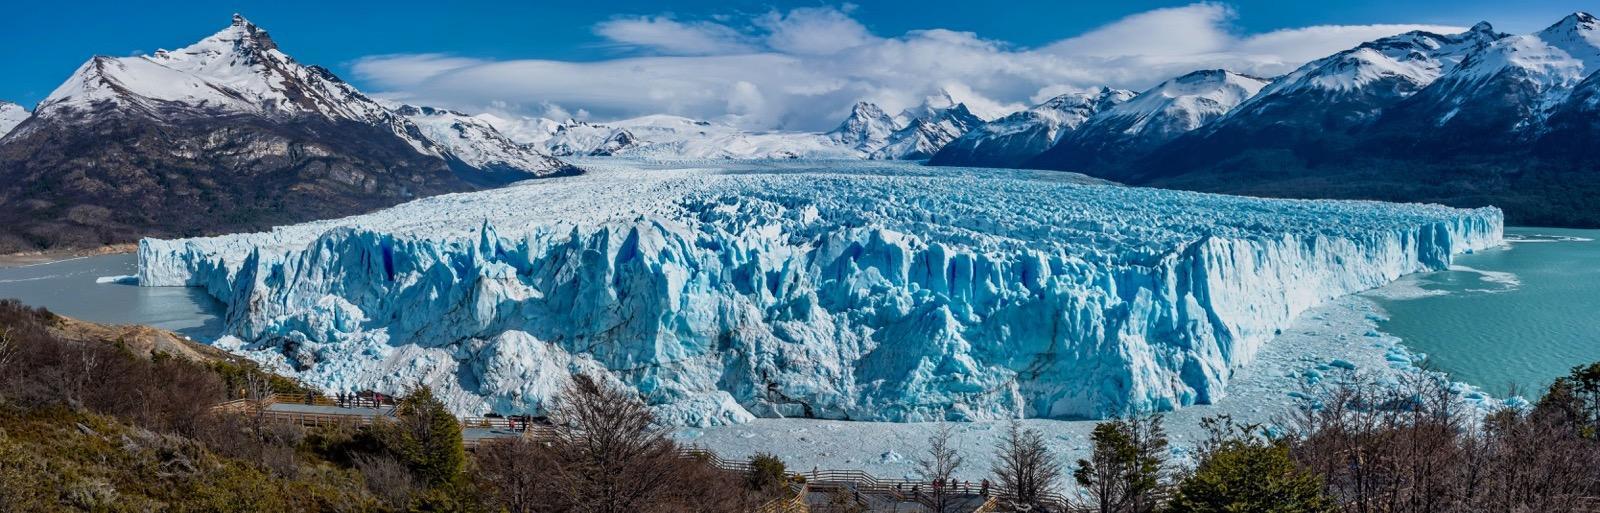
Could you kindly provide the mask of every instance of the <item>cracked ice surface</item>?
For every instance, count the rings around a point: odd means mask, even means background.
[[[423,199],[367,215],[213,238],[141,241],[140,284],[201,286],[228,306],[225,346],[330,390],[401,390],[420,381],[437,386],[460,413],[537,411],[573,372],[593,372],[641,390],[665,419],[684,426],[741,423],[755,416],[897,421],[998,419],[1008,417],[1098,417],[1128,409],[1168,409],[1221,399],[1230,375],[1299,313],[1333,298],[1383,285],[1407,273],[1448,268],[1453,254],[1499,244],[1503,225],[1499,210],[1365,202],[1271,200],[1114,186],[1063,173],[924,167],[906,163],[805,161],[649,163],[608,159],[583,162],[587,175],[527,182],[501,189]]]

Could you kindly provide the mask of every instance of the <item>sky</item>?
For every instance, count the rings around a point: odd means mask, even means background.
[[[495,2],[386,2],[228,1],[138,2],[85,0],[65,5],[41,2],[10,6],[0,20],[0,98],[33,106],[92,55],[125,56],[184,46],[225,27],[235,11],[272,33],[281,49],[303,63],[323,65],[370,94],[390,99],[500,115],[607,120],[656,113],[678,114],[756,129],[817,130],[837,122],[857,99],[876,102],[892,113],[945,95],[991,115],[1018,109],[1059,94],[1103,86],[1142,89],[1191,70],[1218,68],[1265,76],[1284,73],[1303,63],[1368,40],[1414,29],[1456,31],[1485,19],[1504,32],[1531,33],[1584,6],[1577,2],[1457,0],[1305,2],[1246,0],[1218,3],[1147,1],[950,2],[903,0],[852,3],[717,1]]]

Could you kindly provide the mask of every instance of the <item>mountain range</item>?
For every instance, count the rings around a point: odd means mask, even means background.
[[[1494,205],[1505,209],[1509,223],[1531,225],[1600,226],[1600,175],[1595,174],[1600,145],[1600,74],[1600,22],[1587,13],[1576,13],[1535,34],[1508,36],[1483,22],[1460,34],[1412,32],[1372,41],[1304,65],[1290,73],[1259,84],[1237,84],[1259,89],[1246,97],[1170,91],[1170,81],[1090,119],[1056,146],[1024,162],[1022,166],[1076,171],[1129,184],[1260,196],[1370,199],[1470,206]],[[1117,121],[1120,112],[1149,99],[1208,96],[1221,101],[1177,107],[1154,118],[1179,120],[1164,141]],[[936,163],[966,164],[977,162],[936,159]]]
[[[494,187],[520,180],[582,172],[559,158],[598,156],[682,159],[924,159],[933,165],[1071,170],[1127,184],[1262,196],[1348,198],[1502,207],[1513,224],[1600,226],[1600,49],[1600,20],[1580,11],[1536,33],[1510,36],[1483,22],[1455,35],[1415,31],[1375,40],[1307,63],[1280,77],[1256,77],[1219,69],[1189,72],[1137,93],[1103,86],[1062,94],[1014,113],[980,112],[944,93],[894,115],[865,100],[854,105],[837,128],[824,132],[751,131],[720,123],[664,114],[603,122],[468,113],[370,98],[322,67],[301,65],[282,52],[266,31],[237,15],[228,28],[189,47],[137,57],[93,57],[34,109],[0,101],[0,251],[102,245],[147,236],[183,236],[268,228],[278,224],[358,213],[427,195]]]

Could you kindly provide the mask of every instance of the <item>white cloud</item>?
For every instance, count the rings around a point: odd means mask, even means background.
[[[1187,6],[1157,9],[1129,16],[1081,35],[1048,45],[1044,50],[1056,54],[1086,57],[1163,56],[1184,56],[1222,51],[1228,47],[1233,38],[1223,27],[1233,18],[1233,10],[1225,5],[1210,3],[1200,3]]]
[[[849,15],[849,9],[805,8],[750,17],[721,17],[712,21],[679,21],[668,16],[617,18],[596,26],[596,32],[618,46],[632,49],[639,55],[592,62],[528,59],[492,61],[433,54],[372,56],[355,62],[355,75],[390,98],[468,110],[534,115],[580,109],[599,120],[665,113],[729,122],[749,128],[826,129],[837,123],[857,99],[877,102],[889,112],[915,107],[928,98],[947,95],[969,104],[977,112],[994,115],[1046,99],[1052,94],[1103,85],[1139,90],[1195,69],[1222,68],[1263,76],[1282,74],[1307,61],[1376,38],[1416,29],[1453,32],[1460,28],[1409,25],[1315,26],[1244,35],[1231,31],[1232,9],[1220,4],[1204,3],[1142,12],[1036,49],[1018,48],[971,33],[939,29],[919,30],[892,37],[877,37]]]
[[[754,48],[739,31],[716,22],[680,22],[665,16],[621,17],[600,23],[594,29],[595,33],[610,40],[619,46],[675,55],[704,55],[751,52]]]
[[[875,42],[878,38],[870,33],[864,26],[841,10],[829,8],[798,8],[785,13],[773,11],[755,21],[755,25],[767,32],[765,40],[768,47],[779,52],[806,55],[825,55]]]

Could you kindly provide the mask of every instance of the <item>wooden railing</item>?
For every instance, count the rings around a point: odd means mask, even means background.
[[[272,402],[295,404],[308,404],[322,406],[357,408],[381,408],[387,406],[394,406],[395,404],[391,397],[384,396],[381,401],[373,396],[364,397],[352,395],[341,399],[320,394],[310,394],[308,403],[308,396],[304,394],[277,393],[272,395]]]
[[[791,486],[791,494],[768,502],[756,508],[753,513],[805,513],[809,511],[809,507],[806,501],[806,497],[809,492],[809,483],[798,483]]]

